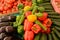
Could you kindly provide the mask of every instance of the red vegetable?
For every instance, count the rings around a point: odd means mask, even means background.
[[[33,32],[37,34],[37,32],[38,34],[40,30],[41,32],[41,29],[39,25],[38,24],[34,24],[32,28],[31,29]]]
[[[48,28],[51,27],[52,22],[51,19],[47,18],[49,19],[44,20],[43,23],[46,24],[46,25]]]
[[[43,16],[42,17],[38,17],[38,20],[43,21],[47,18],[48,14],[45,12],[43,12]]]
[[[24,30],[27,31],[31,30],[31,28],[33,25],[33,23],[28,21],[29,20],[25,19],[24,24]]]
[[[26,31],[24,35],[24,40],[33,40],[34,38],[34,33],[31,31]]]
[[[60,14],[60,0],[51,0],[51,3],[55,11]]]
[[[31,6],[32,5],[32,1],[25,1],[25,6]]]
[[[25,18],[26,17],[32,14],[32,12],[31,11],[27,11],[25,14]]]

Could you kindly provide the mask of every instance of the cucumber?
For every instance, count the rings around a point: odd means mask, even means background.
[[[44,0],[44,2],[50,2],[50,0]]]
[[[51,34],[48,34],[48,40],[53,40]]]
[[[55,21],[60,22],[60,19],[55,19],[51,18],[52,21]]]
[[[47,38],[46,34],[42,34],[42,35],[40,39],[41,40],[47,40]]]
[[[55,30],[56,29],[60,31],[60,27],[55,26]]]
[[[45,3],[39,4],[44,6],[47,5],[51,5],[49,4],[51,3],[47,2]]]
[[[60,38],[60,32],[55,29],[54,31],[59,38]]]
[[[55,25],[60,26],[60,22],[56,21],[53,21],[53,22]]]
[[[47,12],[53,12],[55,10],[44,10]]]
[[[40,40],[41,33],[40,35],[40,33],[36,35],[34,39],[35,40]]]
[[[48,15],[49,19],[50,18],[60,19],[60,16],[56,16]]]
[[[59,40],[56,36],[52,30],[51,34],[53,38],[53,40]]]

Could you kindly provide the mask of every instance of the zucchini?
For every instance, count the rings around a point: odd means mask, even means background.
[[[40,33],[36,35],[34,39],[35,40],[40,40],[41,33],[40,35]]]
[[[52,30],[51,34],[53,38],[53,40],[59,40],[56,36]]]
[[[51,34],[48,34],[48,40],[53,40]]]
[[[60,38],[60,32],[55,29],[54,31],[59,38]]]
[[[55,30],[56,29],[60,31],[60,27],[55,26]]]
[[[46,34],[42,34],[42,35],[40,39],[41,40],[47,40],[47,38]]]

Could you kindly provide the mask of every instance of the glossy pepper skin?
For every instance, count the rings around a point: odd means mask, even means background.
[[[24,30],[27,31],[31,30],[31,28],[33,25],[33,23],[28,21],[29,20],[25,19],[24,24]]]
[[[51,18],[50,20],[49,18],[43,21],[43,23],[47,25],[48,28],[50,28],[52,24]]]
[[[34,33],[38,34],[39,32],[40,30],[41,32],[41,29],[39,25],[38,24],[34,24],[32,28],[31,29]]]
[[[38,20],[43,21],[46,19],[47,19],[48,14],[45,12],[43,12],[43,16],[39,17],[38,16]]]
[[[24,35],[24,40],[33,40],[34,38],[34,33],[31,31],[26,31]]]
[[[48,28],[46,24],[42,24],[47,28],[47,30],[43,30],[42,28],[41,32],[44,33],[49,34],[51,31],[49,27]]]
[[[26,17],[32,14],[32,12],[31,11],[27,11],[26,13],[25,11],[25,17],[28,18]]]

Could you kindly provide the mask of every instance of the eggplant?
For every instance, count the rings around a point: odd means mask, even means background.
[[[16,16],[4,16],[0,17],[0,22],[14,22],[16,20]]]
[[[0,27],[5,26],[10,26],[14,23],[12,22],[1,22],[0,25]]]

